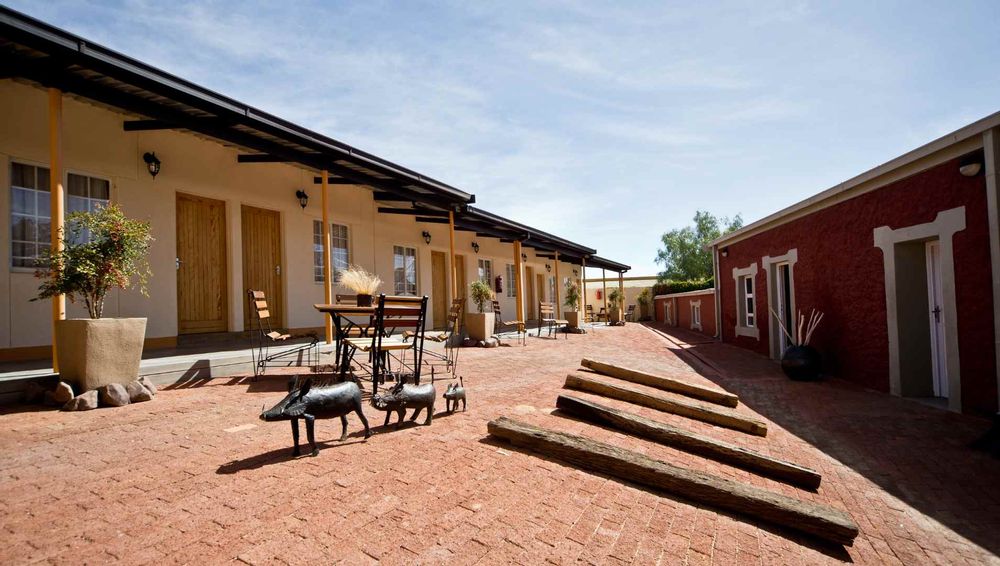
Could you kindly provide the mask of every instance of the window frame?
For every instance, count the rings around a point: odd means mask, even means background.
[[[331,283],[335,285],[340,283],[342,279],[342,274],[351,264],[351,259],[353,255],[352,246],[352,227],[348,224],[343,224],[336,222],[330,222],[331,247],[328,254],[331,258]],[[324,281],[323,271],[325,263],[316,264],[317,251],[321,259],[325,262],[325,258],[322,252],[322,220],[313,218],[313,223],[313,257],[314,283],[322,285]],[[333,244],[335,236],[333,234],[335,225],[344,228],[346,235],[346,245],[344,248],[347,254],[347,260],[344,269],[338,269],[336,263],[332,261],[332,254],[337,249]],[[320,229],[320,234],[316,233],[317,225]],[[320,242],[315,242],[318,235]]]
[[[494,275],[493,266],[493,260],[489,258],[478,258],[477,263],[477,275],[479,280],[485,282],[492,290],[493,286],[493,279]]]
[[[395,295],[404,296],[419,296],[419,290],[420,286],[419,277],[419,257],[417,248],[409,246],[397,244],[393,244],[392,250],[393,252],[393,289]],[[404,287],[407,285],[406,280],[407,269],[406,260],[408,256],[407,251],[412,251],[413,281],[413,289],[412,293]],[[404,289],[400,291],[399,283],[396,279],[396,259],[398,255],[403,258],[403,281]],[[397,249],[402,250],[402,254],[397,254]]]
[[[66,169],[65,174],[63,187],[64,193],[64,214],[66,217],[73,212],[94,212],[93,203],[102,200],[91,197],[91,181],[95,179],[106,182],[108,186],[108,198],[105,203],[109,205],[112,201],[113,183],[111,179],[107,177],[96,175],[73,169]],[[70,195],[70,175],[87,178],[87,189],[88,195],[84,197],[74,195]],[[75,198],[84,199],[88,205],[86,210],[70,211],[70,199]],[[89,233],[84,232],[85,237],[89,241]]]
[[[41,189],[37,187],[39,179],[38,169],[45,169],[51,176],[51,170],[47,165],[39,164],[26,160],[11,159],[8,163],[8,199],[9,204],[8,219],[8,236],[10,240],[8,264],[12,271],[31,272],[37,269],[38,265],[15,265],[15,258],[38,263],[39,253],[43,244],[51,247],[51,236],[43,242],[39,237],[39,228],[40,220],[47,220],[51,228],[51,208],[47,217],[38,215],[39,203],[39,193],[44,193],[49,202],[51,198],[50,188]],[[14,233],[15,221],[15,216],[29,218],[34,222],[35,239],[31,241],[20,239],[15,240]],[[35,200],[33,204],[34,208],[32,214],[15,212],[14,201],[14,190],[29,191]],[[15,166],[30,167],[34,170],[34,177],[33,181],[36,187],[32,188],[14,185],[13,174]],[[35,255],[31,257],[14,254],[14,247],[17,243],[34,245]]]
[[[735,332],[736,336],[745,336],[759,340],[759,328],[757,324],[759,320],[759,303],[757,291],[758,287],[755,280],[758,272],[758,267],[756,261],[745,268],[733,268],[732,273],[735,285],[736,317]],[[747,291],[747,282],[751,288]]]
[[[691,329],[696,330],[703,330],[701,315],[701,300],[690,300],[691,318]]]
[[[511,298],[516,298],[516,265],[508,263],[506,266],[506,273],[508,280],[506,283],[507,287],[506,292],[506,297]]]

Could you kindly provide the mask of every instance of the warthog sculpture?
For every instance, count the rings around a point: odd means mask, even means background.
[[[294,445],[293,456],[300,456],[299,439],[299,419],[305,419],[307,438],[312,450],[311,456],[319,455],[314,435],[314,422],[316,418],[325,418],[340,417],[342,425],[341,442],[347,437],[347,420],[346,415],[353,411],[357,414],[365,428],[365,438],[370,437],[372,433],[362,409],[361,392],[358,385],[351,381],[330,385],[313,387],[311,377],[299,388],[297,378],[289,384],[290,393],[273,407],[260,413],[260,419],[269,422],[284,420],[291,420]]]
[[[399,418],[396,424],[397,428],[401,425],[405,415],[405,410],[411,408],[415,410],[409,421],[414,421],[421,410],[426,408],[427,414],[424,425],[430,425],[433,417],[436,392],[433,384],[416,385],[412,384],[398,383],[388,393],[382,394],[375,393],[372,397],[372,403],[375,408],[386,412],[386,418],[383,426],[387,426],[392,412],[396,412]]]
[[[449,384],[443,396],[446,401],[446,410],[451,413],[458,409],[458,402],[461,401],[463,413],[466,409],[466,391],[464,387],[464,382],[460,376],[460,384]]]

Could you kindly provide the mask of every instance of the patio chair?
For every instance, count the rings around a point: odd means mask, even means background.
[[[542,327],[544,326],[548,328],[550,338],[553,330],[562,327],[567,327],[570,321],[555,318],[555,308],[553,303],[538,302],[539,322],[539,327],[538,336],[541,337]],[[568,333],[564,333],[564,337],[568,338]]]
[[[374,394],[379,384],[385,383],[386,374],[395,374],[397,382],[403,382],[408,375],[402,371],[407,369],[414,382],[419,385],[424,347],[424,329],[428,297],[417,297],[387,296],[383,294],[378,297],[378,301],[372,327],[367,337],[347,338],[347,346],[355,352],[361,351],[369,354]],[[404,340],[402,334],[392,335],[397,329],[411,329],[414,334],[411,340]],[[391,359],[395,359],[400,365],[400,371],[392,372]],[[408,365],[406,358],[406,351],[412,351],[413,359]]]
[[[264,291],[247,290],[250,310],[253,320],[249,334],[254,375],[254,379],[265,373],[267,364],[279,359],[297,355],[301,363],[303,352],[306,356],[307,365],[314,368],[318,363],[318,348],[319,340],[316,335],[312,335],[310,343],[300,344],[274,354],[270,354],[270,348],[276,344],[283,343],[290,339],[292,335],[279,332],[272,328],[270,322],[270,315]]]
[[[587,304],[585,309],[584,322],[591,323],[595,322],[595,315],[592,304]]]
[[[502,332],[512,329],[516,331],[517,335],[517,341],[523,345],[526,345],[526,339],[522,339],[522,332],[526,337],[525,325],[516,321],[504,321],[502,317],[502,313],[499,301],[493,299],[492,304],[495,317],[494,334],[497,335]]]
[[[624,320],[630,322],[634,322],[636,305],[634,304],[629,304],[624,315]]]
[[[458,347],[454,342],[462,337],[459,332],[461,324],[465,301],[465,299],[454,299],[448,313],[447,322],[445,330],[425,330],[421,336],[427,341],[444,344],[445,353],[443,355],[430,350],[424,350],[424,356],[429,358],[444,361],[445,372],[454,373],[457,366]],[[416,331],[404,331],[402,335],[404,342],[418,335]],[[435,364],[429,363],[427,365],[434,371]]]

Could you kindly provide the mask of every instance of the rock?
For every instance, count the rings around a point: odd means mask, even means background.
[[[157,395],[158,390],[155,384],[146,376],[142,376],[138,380],[148,391],[152,395]]]
[[[126,405],[130,403],[129,395],[124,385],[116,383],[112,383],[103,386],[98,389],[100,402],[104,406],[108,406],[117,407]]]
[[[153,397],[152,393],[145,387],[141,381],[136,380],[129,383],[125,386],[130,402],[134,403],[151,400]]]
[[[98,390],[91,390],[72,399],[63,406],[63,410],[68,411],[76,411],[96,409],[98,406]]]
[[[35,381],[30,381],[25,385],[24,398],[25,403],[36,403],[42,401],[46,392],[45,388]]]
[[[74,398],[74,392],[72,387],[69,383],[60,381],[53,392],[52,395],[53,400],[59,405],[63,405]]]

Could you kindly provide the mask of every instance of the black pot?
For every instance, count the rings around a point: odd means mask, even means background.
[[[359,294],[356,296],[357,306],[362,307],[368,307],[372,306],[373,302],[373,296],[368,294]]]
[[[819,379],[820,375],[822,362],[819,352],[811,346],[794,345],[785,350],[781,362],[781,366],[784,373],[793,380],[808,381]]]

